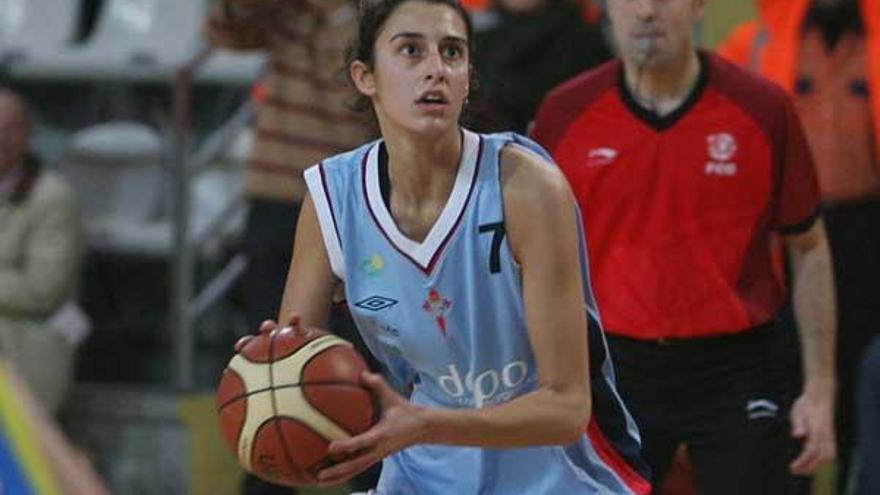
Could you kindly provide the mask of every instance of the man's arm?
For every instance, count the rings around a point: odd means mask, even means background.
[[[791,261],[794,309],[800,338],[804,371],[804,387],[802,395],[793,406],[791,415],[793,435],[805,439],[802,454],[791,464],[792,471],[798,474],[808,474],[835,457],[835,446],[833,424],[833,412],[835,392],[835,363],[836,305],[831,255],[824,225],[820,218],[807,232],[785,237]]]

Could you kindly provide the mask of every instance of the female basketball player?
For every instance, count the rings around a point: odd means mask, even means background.
[[[471,24],[456,0],[382,0],[365,3],[349,73],[358,91],[372,103],[383,139],[325,161],[305,172],[310,194],[302,209],[280,318],[297,326],[324,326],[335,285],[343,281],[351,312],[365,341],[400,389],[412,390],[408,401],[377,375],[365,374],[362,382],[381,400],[382,420],[365,434],[331,444],[331,453],[346,459],[320,473],[322,483],[337,484],[384,459],[378,494],[642,494],[650,491],[639,459],[636,429],[613,387],[610,363],[587,281],[585,254],[575,203],[564,178],[537,145],[514,134],[478,135],[460,127],[459,118],[470,88]],[[261,330],[272,330],[274,322],[266,322]]]

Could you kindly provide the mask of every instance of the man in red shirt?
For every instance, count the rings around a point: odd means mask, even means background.
[[[564,84],[548,95],[537,116],[532,135],[552,152],[568,178],[582,208],[597,299],[615,359],[620,389],[643,433],[643,454],[661,483],[677,445],[687,444],[701,490],[710,494],[785,494],[797,483],[790,474],[807,475],[835,456],[832,414],[834,391],[833,344],[835,331],[833,278],[824,226],[818,215],[819,197],[812,159],[793,105],[782,89],[694,46],[691,32],[703,13],[705,0],[608,0],[608,14],[621,58]],[[787,302],[785,279],[775,258],[777,239],[782,239],[790,254],[794,307],[805,374],[799,396],[793,380],[797,354],[792,333],[775,323]],[[803,441],[799,451],[791,436]]]

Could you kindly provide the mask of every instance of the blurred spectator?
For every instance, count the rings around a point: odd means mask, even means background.
[[[218,0],[214,4],[206,26],[209,38],[217,45],[237,49],[257,49],[267,51],[270,67],[256,109],[255,138],[248,169],[247,186],[250,210],[244,233],[244,251],[250,261],[243,282],[245,308],[248,330],[258,329],[261,320],[277,318],[292,250],[295,226],[301,202],[307,192],[301,171],[327,157],[354,148],[375,133],[368,122],[347,108],[351,94],[344,69],[347,44],[356,32],[356,9],[351,0]],[[248,495],[282,493],[289,495],[291,491],[248,477],[245,491]]]
[[[482,132],[499,131],[513,131],[524,133],[544,95],[556,85],[585,70],[608,60],[611,56],[607,43],[597,27],[586,24],[579,5],[567,0],[495,0],[488,20],[476,34],[476,47],[474,65],[478,70],[478,88],[471,102],[474,129]]]
[[[844,485],[856,434],[854,405],[858,364],[871,339],[880,333],[880,163],[880,65],[868,63],[880,60],[880,0],[776,0],[759,2],[759,18],[738,28],[721,47],[722,54],[771,78],[793,94],[815,157],[830,243],[832,248],[839,308],[838,323],[837,361],[839,381],[837,418],[840,486]]]
[[[67,312],[76,287],[83,252],[81,222],[75,198],[71,188],[57,176],[42,169],[38,161],[28,152],[30,134],[32,126],[27,108],[19,96],[6,89],[0,89],[0,356],[9,362],[23,378],[33,393],[48,411],[57,412],[71,380],[74,343],[58,329],[59,315]]]

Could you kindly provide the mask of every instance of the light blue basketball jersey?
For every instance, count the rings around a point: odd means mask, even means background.
[[[547,153],[534,142],[515,134],[480,135],[464,130],[462,158],[450,198],[435,225],[421,244],[400,233],[385,203],[381,186],[383,142],[377,141],[329,159],[304,173],[317,213],[333,271],[345,284],[348,303],[362,338],[401,390],[412,389],[411,401],[420,405],[445,408],[481,408],[508,401],[537,388],[538,378],[526,327],[520,270],[511,252],[505,232],[499,160],[502,147],[512,144],[531,150],[552,163]],[[492,449],[418,444],[384,460],[378,491],[381,495],[521,494],[536,495],[649,493],[646,470],[638,457],[639,441],[636,428],[614,389],[612,368],[588,281],[585,245],[581,247],[586,298],[585,307],[590,317],[590,350],[593,403],[592,418],[581,439],[572,445],[509,449]]]

